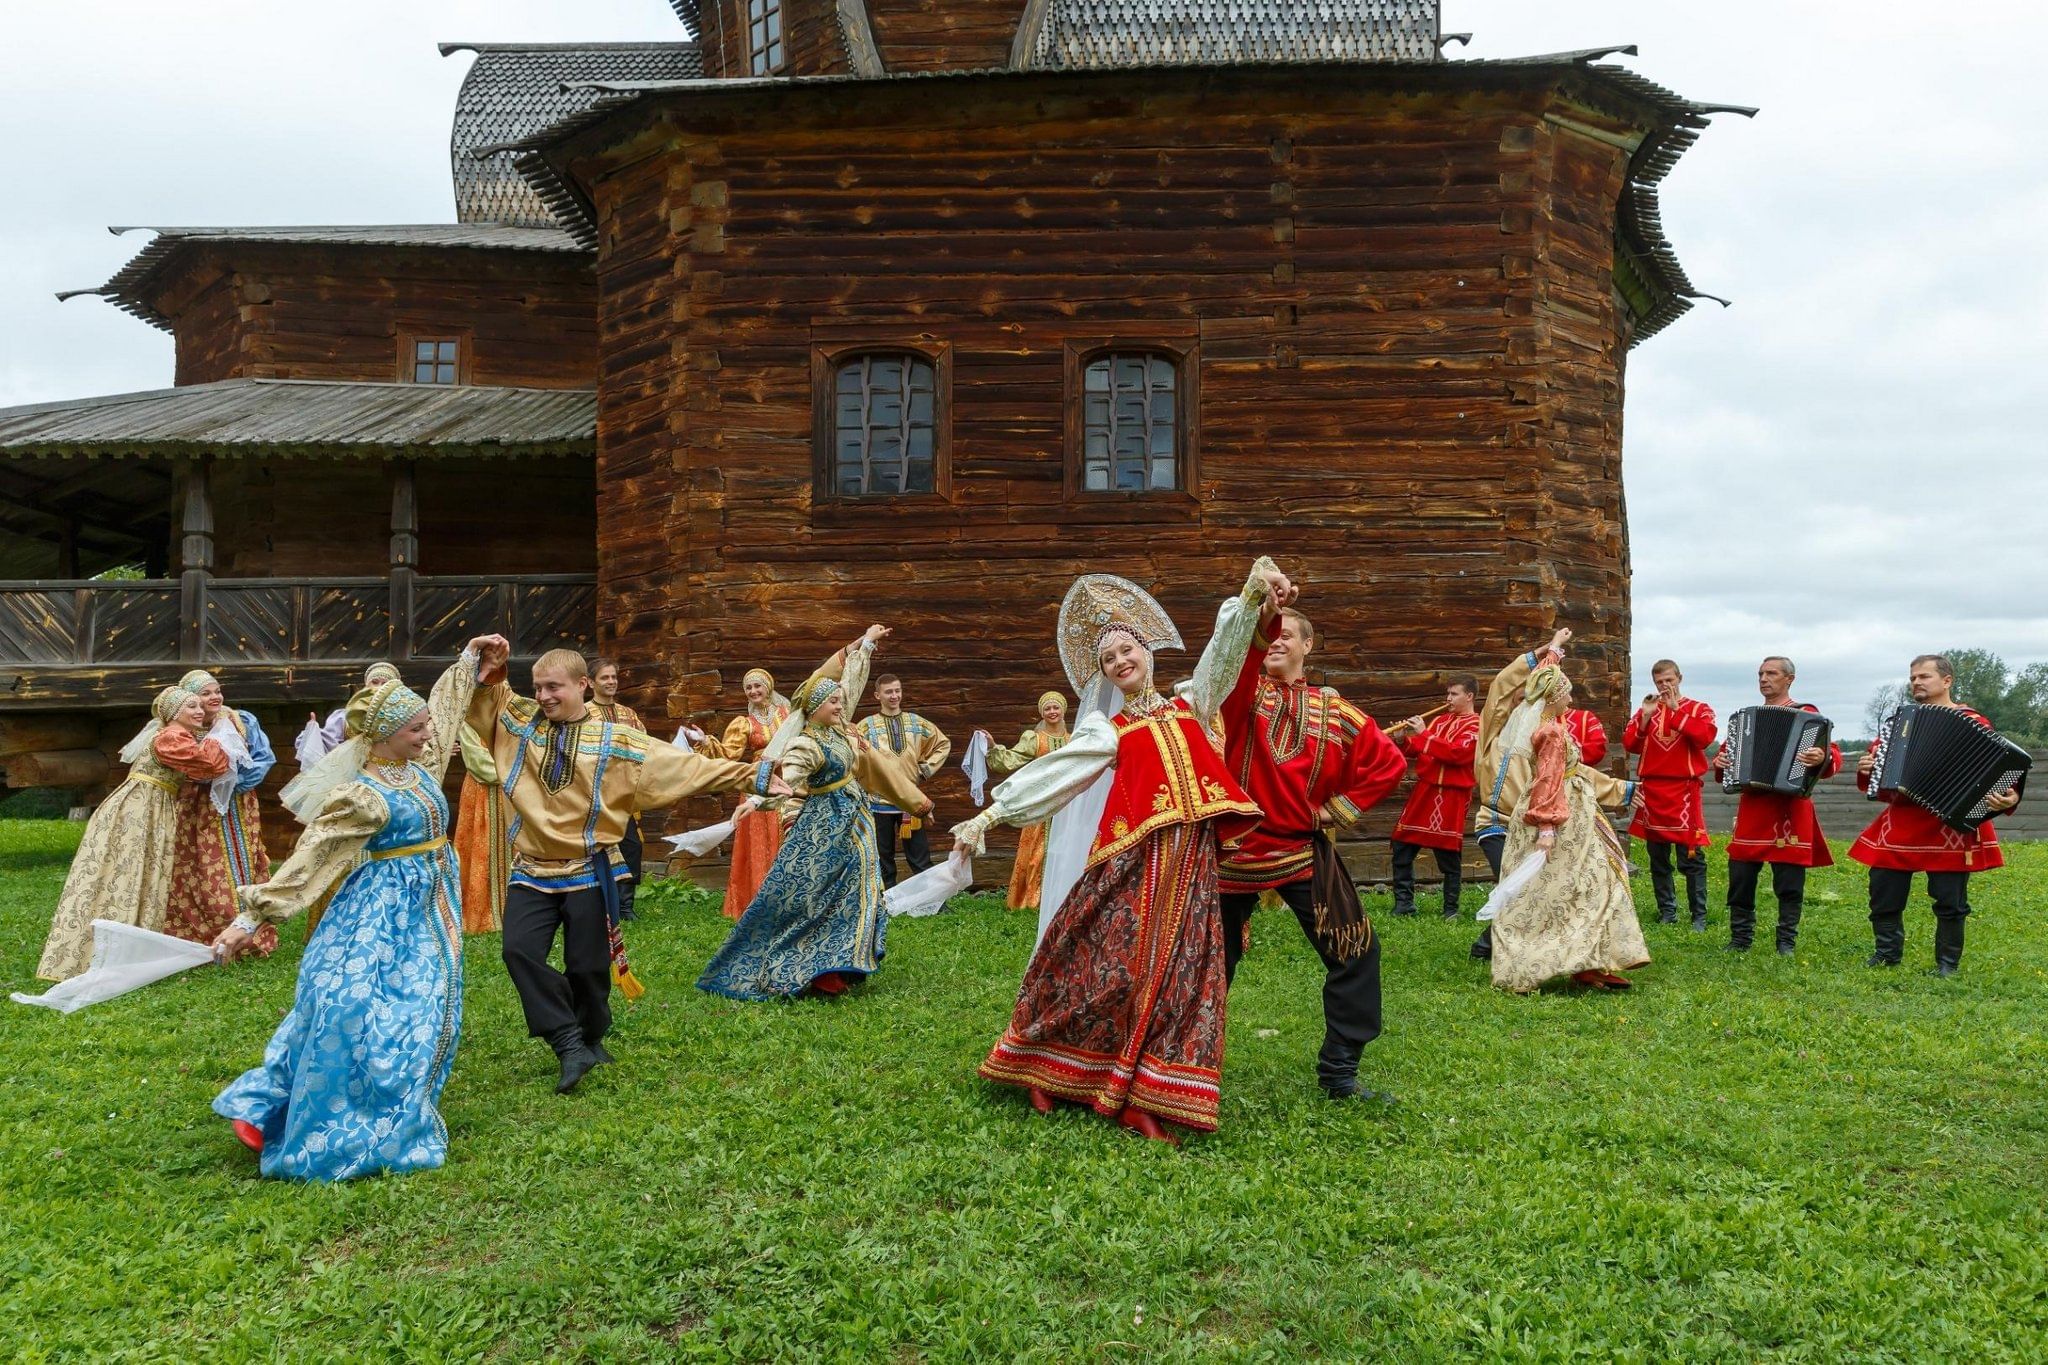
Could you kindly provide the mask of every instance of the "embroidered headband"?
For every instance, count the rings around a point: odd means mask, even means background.
[[[1041,711],[1050,705],[1056,703],[1065,709],[1066,699],[1063,693],[1056,691],[1048,691],[1040,696],[1036,705]]]
[[[837,693],[842,685],[840,679],[818,678],[801,690],[795,700],[800,710],[807,716],[813,713],[827,700]]]
[[[395,678],[358,692],[350,701],[345,711],[345,727],[350,734],[361,736],[374,743],[387,739],[407,724],[427,706],[427,700]]]
[[[152,701],[151,714],[164,725],[171,724],[178,712],[197,696],[196,692],[181,685],[175,685],[162,689]]]
[[[369,666],[364,675],[364,687],[373,688],[384,682],[399,680],[401,675],[395,666],[387,662],[378,662]]]
[[[192,693],[200,693],[207,685],[219,686],[217,678],[205,670],[195,669],[184,675],[178,682],[178,687]]]
[[[754,668],[748,670],[743,678],[743,684],[758,678],[764,682],[768,691],[772,694],[775,690],[775,679],[766,669]]]
[[[1558,692],[1566,682],[1564,673],[1558,665],[1546,664],[1534,671],[1525,683],[1524,700],[1532,703],[1542,701]]]

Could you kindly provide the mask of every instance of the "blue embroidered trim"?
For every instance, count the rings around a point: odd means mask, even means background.
[[[544,877],[515,868],[510,874],[509,885],[522,886],[546,893],[556,894],[596,888],[599,884],[596,872],[587,865],[574,872],[552,877]],[[611,864],[614,882],[630,879],[630,871],[623,862],[614,860]]]

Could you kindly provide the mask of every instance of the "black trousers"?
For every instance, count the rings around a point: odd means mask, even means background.
[[[1873,867],[1869,869],[1869,900],[1872,917],[1902,915],[1910,896],[1914,872]],[[1937,919],[1963,919],[1971,913],[1966,894],[1969,874],[1965,872],[1929,872],[1924,874],[1927,892],[1933,902],[1933,913]]]
[[[630,821],[616,849],[616,855],[631,873],[631,880],[619,883],[618,888],[622,914],[632,911],[636,889],[641,882],[644,852],[643,840],[639,821],[636,815]]]
[[[1477,842],[1496,880],[1498,880],[1504,854],[1506,834],[1502,832],[1479,835]],[[1489,960],[1492,954],[1491,939],[1491,923],[1483,928],[1471,949],[1471,957],[1480,960]]]
[[[1346,963],[1326,953],[1315,938],[1311,880],[1306,879],[1278,888],[1277,893],[1292,910],[1324,963],[1326,976],[1322,995],[1326,1027],[1317,1067],[1319,1083],[1327,1087],[1354,1079],[1363,1048],[1381,1033],[1382,1021],[1379,938],[1375,933],[1368,951]],[[1227,981],[1233,978],[1243,950],[1244,928],[1257,903],[1257,893],[1233,893],[1221,895]]]
[[[884,886],[894,886],[898,878],[895,853],[903,817],[901,813],[872,812],[881,874]],[[929,825],[922,823],[904,842],[905,860],[913,874],[927,870],[932,866],[928,840]]]
[[[1645,839],[1654,898],[1661,915],[1675,915],[1677,906],[1673,868],[1675,850],[1677,868],[1685,877],[1689,910],[1696,919],[1703,919],[1707,909],[1707,869],[1705,848],[1691,849],[1669,842]]]
[[[520,998],[530,1035],[548,1040],[560,1052],[573,1048],[579,1036],[584,1045],[598,1043],[610,1029],[611,964],[607,919],[601,894],[596,887],[565,893],[552,893],[514,884],[507,892],[501,946],[502,958]],[[562,935],[564,971],[553,969],[548,959],[558,929]]]
[[[1413,911],[1415,883],[1414,867],[1418,854],[1423,846],[1393,839],[1390,843],[1392,868],[1392,884],[1395,913],[1408,913]],[[1462,850],[1431,849],[1442,878],[1443,907],[1446,917],[1456,912],[1461,898],[1462,882]]]
[[[1729,860],[1727,904],[1729,910],[1731,943],[1747,947],[1753,941],[1757,892],[1762,870],[1767,865],[1759,861]],[[1787,863],[1771,863],[1772,883],[1778,907],[1778,940],[1790,947],[1794,941],[1803,911],[1803,897],[1808,869],[1802,865]]]

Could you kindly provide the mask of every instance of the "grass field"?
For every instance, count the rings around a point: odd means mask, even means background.
[[[1266,914],[1232,999],[1221,1133],[1170,1151],[1075,1111],[1044,1120],[973,1073],[1006,1018],[1033,926],[988,900],[892,929],[888,965],[865,990],[840,1002],[751,1007],[702,996],[690,984],[726,928],[706,898],[665,890],[630,939],[649,997],[620,1011],[616,1065],[558,1099],[549,1054],[524,1036],[492,937],[471,940],[464,1040],[444,1106],[454,1145],[443,1171],[327,1188],[266,1183],[207,1103],[259,1050],[292,995],[299,930],[273,960],[231,970],[204,968],[69,1019],[7,1004],[0,1118],[0,1353],[16,1359],[833,1359],[838,1360],[2039,1359],[2048,1354],[2048,1107],[2042,1082],[2048,846],[2030,846],[1978,883],[1963,975],[1935,980],[1925,901],[1910,914],[1907,966],[1870,972],[1860,867],[1815,876],[1800,955],[1727,955],[1721,908],[1708,935],[1649,925],[1654,961],[1631,994],[1503,996],[1465,956],[1472,926],[1384,916],[1388,1032],[1368,1053],[1367,1077],[1401,1095],[1391,1111],[1331,1105],[1313,1087],[1320,973],[1292,921]],[[26,989],[78,826],[0,823],[0,919],[9,989]]]

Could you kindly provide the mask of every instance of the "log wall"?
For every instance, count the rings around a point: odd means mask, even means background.
[[[1587,703],[1617,728],[1627,699],[1627,564],[1619,479],[1623,319],[1612,298],[1611,243],[1624,154],[1546,121],[1563,97],[1545,89],[1374,92],[1321,74],[1133,76],[1121,84],[963,80],[956,97],[883,86],[693,103],[592,172],[606,244],[600,267],[601,629],[642,680],[629,699],[661,724],[730,714],[744,667],[763,663],[788,683],[871,619],[899,627],[880,664],[909,678],[911,704],[958,737],[980,724],[1008,740],[1060,673],[1051,638],[1058,601],[1077,571],[1121,572],[1155,589],[1198,650],[1218,598],[1236,589],[1255,554],[1271,553],[1304,580],[1322,675],[1384,718],[1434,703],[1444,676],[1487,670],[1566,623],[1581,634],[1576,675]],[[927,504],[841,506],[812,499],[813,353],[851,343],[907,346],[950,355],[951,495]],[[1093,499],[1066,493],[1067,351],[1115,338],[1153,341],[1191,353],[1200,473],[1191,495]],[[966,808],[956,772],[937,785],[953,819]],[[1572,106],[1572,122],[1600,127],[1604,116]]]
[[[597,368],[594,281],[587,257],[564,253],[436,248],[399,249],[297,245],[196,250],[182,277],[165,286],[157,305],[172,320],[177,351],[176,384],[185,385],[239,377],[390,381],[398,378],[401,334],[463,335],[469,348],[468,383],[549,388],[588,387]]]
[[[1009,66],[1010,52],[1026,0],[867,0],[867,8],[880,57],[889,71],[974,70]]]

